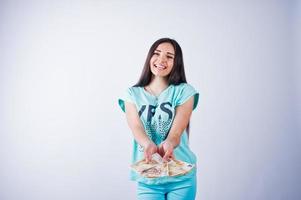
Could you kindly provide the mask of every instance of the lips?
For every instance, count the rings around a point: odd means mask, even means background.
[[[159,64],[154,64],[154,66],[160,70],[164,70],[168,67],[167,66]]]

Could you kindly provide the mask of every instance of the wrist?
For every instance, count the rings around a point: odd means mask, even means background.
[[[173,147],[174,148],[175,148],[179,145],[180,141],[181,140],[177,137],[168,137],[165,142],[166,142],[170,143]]]
[[[154,144],[152,141],[148,140],[146,141],[145,141],[140,145],[145,149],[151,145]]]

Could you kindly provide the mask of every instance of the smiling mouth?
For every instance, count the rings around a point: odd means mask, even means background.
[[[165,70],[167,67],[163,65],[158,64],[154,64],[154,66],[160,70]]]

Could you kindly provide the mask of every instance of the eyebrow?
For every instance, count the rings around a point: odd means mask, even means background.
[[[174,56],[174,54],[170,52],[168,52],[166,53]],[[161,50],[156,49],[155,51],[161,52]]]

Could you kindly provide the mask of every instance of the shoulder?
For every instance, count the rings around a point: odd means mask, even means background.
[[[173,86],[173,87],[176,92],[191,91],[196,91],[195,89],[191,84],[187,83],[180,83],[182,84],[174,85]]]
[[[118,103],[122,110],[125,112],[125,106],[126,102],[134,103],[134,104],[139,100],[141,95],[140,92],[141,94],[141,89],[142,89],[141,87],[131,86],[133,87],[128,87],[124,92],[122,96],[118,99]]]
[[[144,87],[136,86],[132,86],[128,88],[127,89],[127,93],[129,93],[129,94],[134,96],[137,95],[142,92],[143,88]]]
[[[199,94],[197,90],[191,85],[188,83],[182,83],[178,85],[175,85],[174,88],[174,94],[176,105],[176,106],[184,104],[186,101],[190,99],[190,97],[194,96],[194,103],[193,110],[197,106],[199,98]]]

